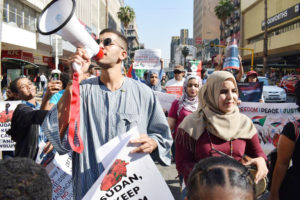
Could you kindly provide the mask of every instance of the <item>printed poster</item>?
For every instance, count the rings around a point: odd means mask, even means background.
[[[239,52],[236,40],[234,40],[232,44],[232,45],[226,47],[225,57],[223,65],[223,70],[231,69],[240,70],[240,66],[239,57],[238,59]]]
[[[147,70],[151,69],[155,69],[160,70],[161,68],[160,57],[161,59],[161,50],[159,49],[140,49],[135,51],[133,67],[135,69],[147,69]]]
[[[57,152],[52,162],[47,165],[46,170],[51,181],[52,185],[52,200],[72,200],[73,198],[72,177],[72,153],[70,152],[69,154],[59,155]]]
[[[163,109],[166,109],[164,110],[169,111],[173,102],[177,99],[177,95],[165,93],[157,91],[154,91],[154,93],[157,97]]]
[[[17,106],[17,105],[21,103],[21,101],[1,101],[0,104],[0,151],[14,151],[15,149],[15,143],[11,138],[10,136],[5,133],[10,129],[12,116],[14,111]]]
[[[166,93],[171,94],[173,94],[177,96],[177,98],[180,98],[183,94],[183,86],[166,86]]]
[[[151,155],[138,153],[130,154],[131,151],[139,145],[133,145],[129,143],[130,139],[138,136],[139,134],[136,127],[123,135],[122,138],[118,137],[115,138],[97,150],[97,155],[102,155],[98,153],[104,153],[104,161],[102,161],[105,170],[88,192],[83,199],[86,200],[113,200],[117,199],[140,200],[165,199],[170,200],[174,199],[165,181],[156,167],[150,156]],[[113,150],[110,149],[114,146]]]
[[[244,102],[259,102],[262,98],[263,86],[263,82],[247,83],[238,82],[239,96],[243,103]]]
[[[284,126],[289,122],[300,119],[300,114],[298,110],[297,111],[298,106],[294,103],[258,103],[242,102],[239,107],[241,112],[249,117],[253,122],[258,131],[259,138],[262,146],[265,152],[267,153],[273,150],[277,144],[280,134]]]
[[[187,74],[190,75],[196,75],[200,77],[201,77],[202,63],[202,61],[200,60],[197,60],[193,61],[189,61],[189,64],[187,68]]]

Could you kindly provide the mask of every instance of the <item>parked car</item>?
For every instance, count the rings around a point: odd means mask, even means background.
[[[286,102],[287,96],[286,91],[282,88],[279,87],[275,85],[270,85],[270,81],[267,77],[259,76],[258,77],[259,82],[263,82],[264,83],[263,90],[263,98],[265,102]]]
[[[283,77],[282,78],[279,86],[283,88],[288,93],[292,93],[292,95],[295,91],[295,86],[298,80],[299,80],[299,76],[295,75],[287,75]]]

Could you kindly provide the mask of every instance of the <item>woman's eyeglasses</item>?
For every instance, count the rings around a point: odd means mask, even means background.
[[[98,44],[103,43],[104,48],[105,47],[108,46],[113,45],[117,46],[124,50],[124,49],[121,45],[117,44],[113,44],[112,42],[114,41],[110,38],[106,38],[102,40],[101,39],[97,39],[96,41]],[[116,43],[116,41],[113,42]]]

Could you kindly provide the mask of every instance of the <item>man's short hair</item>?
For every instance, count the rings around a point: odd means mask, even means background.
[[[113,33],[117,35],[124,43],[125,44],[124,49],[127,50],[128,46],[128,41],[126,37],[120,32],[114,29],[106,28],[108,29],[103,29],[100,33],[100,35],[106,33]]]
[[[52,186],[51,181],[45,169],[40,165],[36,163],[32,160],[28,158],[12,158],[10,159],[0,161],[0,199],[11,200],[19,199],[28,200],[41,200],[39,199],[48,200],[52,200]]]

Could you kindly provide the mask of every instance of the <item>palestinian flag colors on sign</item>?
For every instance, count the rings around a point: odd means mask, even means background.
[[[279,122],[275,122],[273,123],[270,124],[274,127],[277,127],[281,125],[281,123]]]
[[[261,126],[264,126],[264,124],[266,120],[267,116],[255,116],[251,118],[254,124],[257,124]]]

